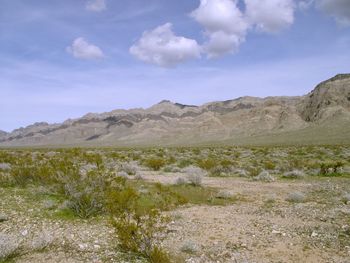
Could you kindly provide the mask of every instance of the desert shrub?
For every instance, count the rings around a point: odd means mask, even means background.
[[[178,166],[179,168],[183,168],[187,167],[191,165],[193,165],[193,160],[189,159],[182,159],[178,161]]]
[[[261,172],[261,169],[259,167],[255,166],[249,166],[247,167],[246,168],[247,172],[248,172],[250,177],[254,177],[258,176]]]
[[[120,248],[126,251],[139,254],[147,258],[151,262],[158,263],[166,263],[171,261],[168,255],[160,246],[161,234],[165,229],[165,225],[168,220],[168,218],[162,215],[159,210],[151,208],[150,210],[140,206],[140,195],[133,189],[127,186],[125,189],[117,191],[111,191],[108,196],[109,204],[109,208],[112,215],[112,223],[118,237]]]
[[[64,190],[65,194],[68,199],[68,207],[78,216],[82,218],[87,218],[98,214],[103,211],[103,205],[104,193],[108,187],[108,182],[99,173],[95,173],[91,172],[87,176],[73,179],[67,178],[67,181],[64,186]]]
[[[180,250],[185,253],[192,254],[196,253],[198,250],[198,244],[197,246],[194,242],[190,241],[186,241],[181,247]]]
[[[149,256],[148,257],[150,262],[155,263],[168,263],[172,262],[168,253],[163,249],[159,246],[154,246],[150,252]]]
[[[210,176],[217,177],[228,176],[231,171],[232,171],[231,167],[227,166],[226,167],[221,165],[220,165],[213,167],[209,172]]]
[[[320,170],[319,175],[322,176],[330,177],[335,176],[341,176],[341,170],[344,165],[345,164],[341,161],[327,161],[329,162],[324,162],[320,164]]]
[[[209,159],[199,160],[198,162],[198,166],[204,170],[209,171],[218,165],[219,163],[215,160],[211,158],[207,158]]]
[[[268,182],[274,182],[275,180],[275,178],[271,175],[270,174],[268,171],[262,171],[259,175],[254,177],[253,180],[257,181]]]
[[[294,171],[287,172],[282,175],[283,178],[290,179],[300,179],[305,177],[305,173],[303,171],[299,170],[292,170]]]
[[[166,172],[175,172],[173,173],[177,172],[180,172],[181,170],[181,169],[173,164],[169,165],[168,165],[164,167],[163,166],[163,171]]]
[[[270,161],[265,161],[264,164],[264,168],[267,170],[274,170],[276,168],[276,164],[274,162]]]
[[[118,178],[119,177],[128,178],[128,173],[125,172],[125,171],[121,171],[117,173]]]
[[[144,161],[145,166],[155,171],[159,171],[166,163],[166,161],[164,159],[160,158],[150,158],[152,159],[148,159]]]
[[[55,208],[56,206],[56,202],[54,200],[48,199],[49,200],[44,200],[42,204],[42,206],[44,209],[51,210]]]
[[[25,165],[20,165],[22,166],[15,166],[11,168],[10,174],[11,178],[16,185],[23,186],[27,185],[28,183],[32,183],[36,180],[35,173],[35,169],[33,169],[33,167]]]
[[[120,172],[124,172],[128,174],[129,175],[136,175],[136,173],[140,170],[139,167],[136,162],[130,162],[126,163],[122,163],[120,167]]]
[[[175,182],[176,185],[185,185],[187,183],[186,179],[182,177],[178,177]]]
[[[88,173],[94,170],[98,169],[98,167],[94,164],[88,163],[88,164],[80,166],[79,173],[80,171],[80,174],[84,176]]]
[[[293,192],[291,193],[290,193],[286,199],[286,201],[294,203],[301,203],[306,201],[306,197],[305,194],[304,194],[300,192]]]
[[[187,179],[190,184],[194,186],[201,186],[203,178],[203,177],[207,175],[206,172],[201,169],[201,168],[193,166],[189,166],[183,170],[186,174],[187,175]]]
[[[143,180],[144,179],[142,175],[143,174],[137,173],[134,178],[139,181]]]

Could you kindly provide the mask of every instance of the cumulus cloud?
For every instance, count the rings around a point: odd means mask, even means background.
[[[100,59],[105,57],[101,49],[98,47],[85,41],[84,38],[80,37],[80,38],[75,39],[72,44],[72,45],[66,48],[66,51],[71,54],[76,58],[81,59],[88,59],[86,60],[93,59]]]
[[[228,53],[232,53],[238,50],[240,44],[244,41],[248,26],[247,22],[237,5],[237,0],[201,0],[198,8],[191,13],[191,17],[195,19],[200,24],[205,28],[205,34],[209,40],[203,45],[203,47],[209,58],[221,56]]]
[[[293,24],[294,18],[295,4],[293,0],[245,0],[246,8],[246,15],[248,20],[250,24],[255,25],[258,30],[263,32],[272,33],[276,33],[288,27]]]
[[[228,53],[233,53],[237,51],[240,45],[244,40],[243,36],[232,34],[228,34],[222,31],[218,31],[211,33],[208,35],[209,39],[205,44],[204,42],[203,49],[205,53],[206,51],[208,59],[209,58],[216,58]]]
[[[201,49],[196,40],[190,39],[180,36],[176,36],[172,30],[172,23],[167,23],[158,27],[151,31],[145,31],[142,36],[129,50],[131,54],[142,61],[164,67],[171,67],[188,60],[198,58],[200,57]]]
[[[106,9],[106,4],[105,0],[89,0],[86,4],[86,9],[90,11],[96,12],[100,12]]]
[[[319,8],[328,14],[334,17],[339,24],[345,26],[350,26],[350,1],[348,0],[318,0],[317,4],[318,8]]]

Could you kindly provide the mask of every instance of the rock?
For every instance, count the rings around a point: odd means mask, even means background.
[[[314,231],[313,231],[311,235],[312,239],[313,238],[318,236],[318,233]]]
[[[281,232],[276,230],[272,230],[272,234],[283,234]]]
[[[9,217],[8,216],[4,214],[0,214],[0,223],[3,222],[10,220],[9,219]]]
[[[94,247],[94,249],[98,250],[102,247],[99,245],[95,244]]]
[[[21,234],[23,236],[27,236],[29,232],[27,229],[26,229],[22,231]]]
[[[86,244],[80,244],[78,245],[80,250],[83,251],[85,251],[88,247],[88,245]]]

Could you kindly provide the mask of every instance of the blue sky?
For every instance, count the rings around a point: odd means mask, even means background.
[[[127,1],[111,0],[0,0],[0,129],[7,131],[39,121],[58,122],[81,116],[89,112],[102,112],[120,108],[148,107],[164,99],[187,104],[200,104],[211,101],[231,99],[241,96],[302,95],[309,92],[318,83],[338,73],[349,72],[350,58],[350,0],[344,0],[168,0],[131,0]]]

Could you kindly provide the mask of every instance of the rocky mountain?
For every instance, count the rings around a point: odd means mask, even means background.
[[[0,130],[0,139],[5,138],[5,137],[7,134],[7,132]]]
[[[305,96],[295,97],[269,97],[265,98],[243,97],[232,100],[207,103],[201,106],[185,105],[168,101],[163,101],[147,109],[117,110],[100,114],[90,113],[78,119],[70,119],[60,124],[36,123],[25,128],[21,128],[6,134],[0,134],[0,146],[67,146],[71,145],[92,146],[121,146],[144,145],[177,145],[221,143],[226,144],[312,143],[350,143],[350,74],[342,74],[321,83],[311,92]]]

